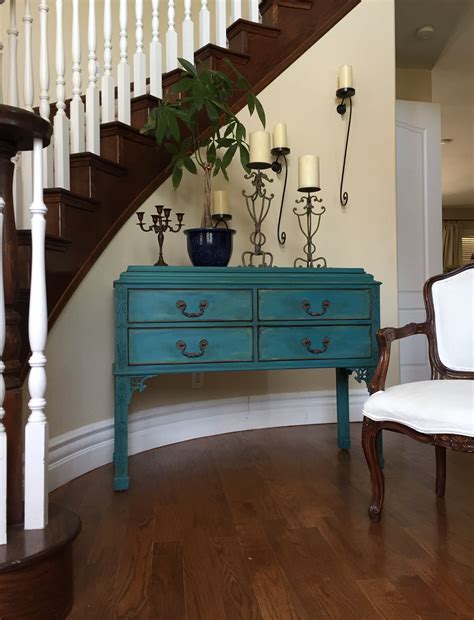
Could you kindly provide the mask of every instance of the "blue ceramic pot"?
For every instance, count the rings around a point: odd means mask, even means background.
[[[183,231],[187,237],[187,248],[190,259],[194,266],[209,266],[224,267],[228,265],[232,254],[233,246],[233,236],[236,231],[232,229],[222,228],[195,228]]]

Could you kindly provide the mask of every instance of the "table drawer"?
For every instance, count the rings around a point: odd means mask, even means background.
[[[227,321],[251,321],[253,317],[252,302],[252,291],[239,289],[227,290],[159,289],[161,290],[130,289],[128,300],[128,321],[132,323],[143,322],[170,322]]]
[[[366,289],[335,290],[315,289],[288,290],[268,289],[258,289],[258,314],[260,320],[317,320],[340,319],[369,319],[371,305],[370,300],[370,291]]]
[[[342,326],[323,326],[263,327],[259,329],[259,361],[280,361],[353,358],[371,358],[371,350],[370,325],[352,326],[340,325]]]
[[[178,328],[153,328],[129,329],[129,365],[153,365],[225,362],[253,361],[252,328],[231,327],[227,328],[203,328],[197,327],[189,328],[182,327]]]

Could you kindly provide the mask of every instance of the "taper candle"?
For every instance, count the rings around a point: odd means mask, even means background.
[[[213,192],[213,200],[212,211],[214,215],[230,215],[230,207],[229,207],[227,191],[225,190],[217,190]]]
[[[271,166],[271,148],[270,133],[264,130],[261,130],[250,133],[249,141],[249,163],[254,167],[258,167],[257,164],[265,164],[262,166],[267,168]]]
[[[339,89],[348,88],[353,88],[353,84],[352,65],[344,65],[339,67],[338,86]]]
[[[287,129],[286,124],[282,123],[278,123],[274,126],[273,133],[273,148],[278,149],[284,148],[288,148]]]
[[[319,159],[319,157],[315,155],[304,155],[298,158],[298,191],[313,191],[320,188]]]

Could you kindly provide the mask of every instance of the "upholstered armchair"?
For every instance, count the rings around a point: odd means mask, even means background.
[[[440,497],[444,496],[446,475],[446,448],[474,453],[474,264],[470,264],[455,271],[429,279],[424,285],[424,298],[427,317],[424,323],[412,323],[400,328],[387,328],[379,330],[377,336],[379,347],[379,362],[369,386],[370,395],[363,408],[362,444],[370,472],[372,488],[372,499],[369,509],[369,515],[372,521],[380,521],[384,497],[384,477],[378,452],[377,436],[385,429],[405,434],[421,442],[434,445],[436,460],[436,494]],[[390,349],[392,341],[417,334],[427,335],[432,380],[407,383],[384,389],[390,357]]]

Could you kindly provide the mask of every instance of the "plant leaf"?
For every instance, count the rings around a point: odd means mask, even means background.
[[[263,107],[261,103],[257,97],[254,97],[255,107],[260,120],[264,128],[265,128],[266,124],[266,120],[265,113]]]
[[[178,58],[178,60],[181,65],[187,72],[192,74],[193,76],[197,77],[197,71],[195,66],[190,62],[183,58]]]
[[[239,147],[240,157],[241,164],[244,169],[244,170],[248,171],[249,155],[248,149],[247,148],[244,144],[240,143]]]
[[[174,110],[170,111],[171,112],[168,116],[168,124],[169,130],[173,139],[177,142],[179,143],[180,139],[180,132],[176,117],[174,114]]]
[[[173,171],[172,178],[172,182],[174,189],[178,188],[181,182],[183,172],[181,167],[177,163],[174,168]]]
[[[191,173],[193,174],[197,174],[197,168],[194,162],[191,158],[192,157],[184,157],[183,160],[184,167]]]
[[[255,103],[254,98],[256,97],[252,94],[254,93],[248,93],[247,98],[247,104],[249,111],[250,115],[252,115],[254,111],[255,107]]]
[[[226,169],[230,164],[236,152],[237,146],[237,144],[235,144],[229,148],[228,149],[225,153],[222,159],[222,163],[223,169]]]
[[[214,142],[212,142],[207,148],[206,157],[207,161],[212,164],[215,162],[216,158],[216,148]]]

